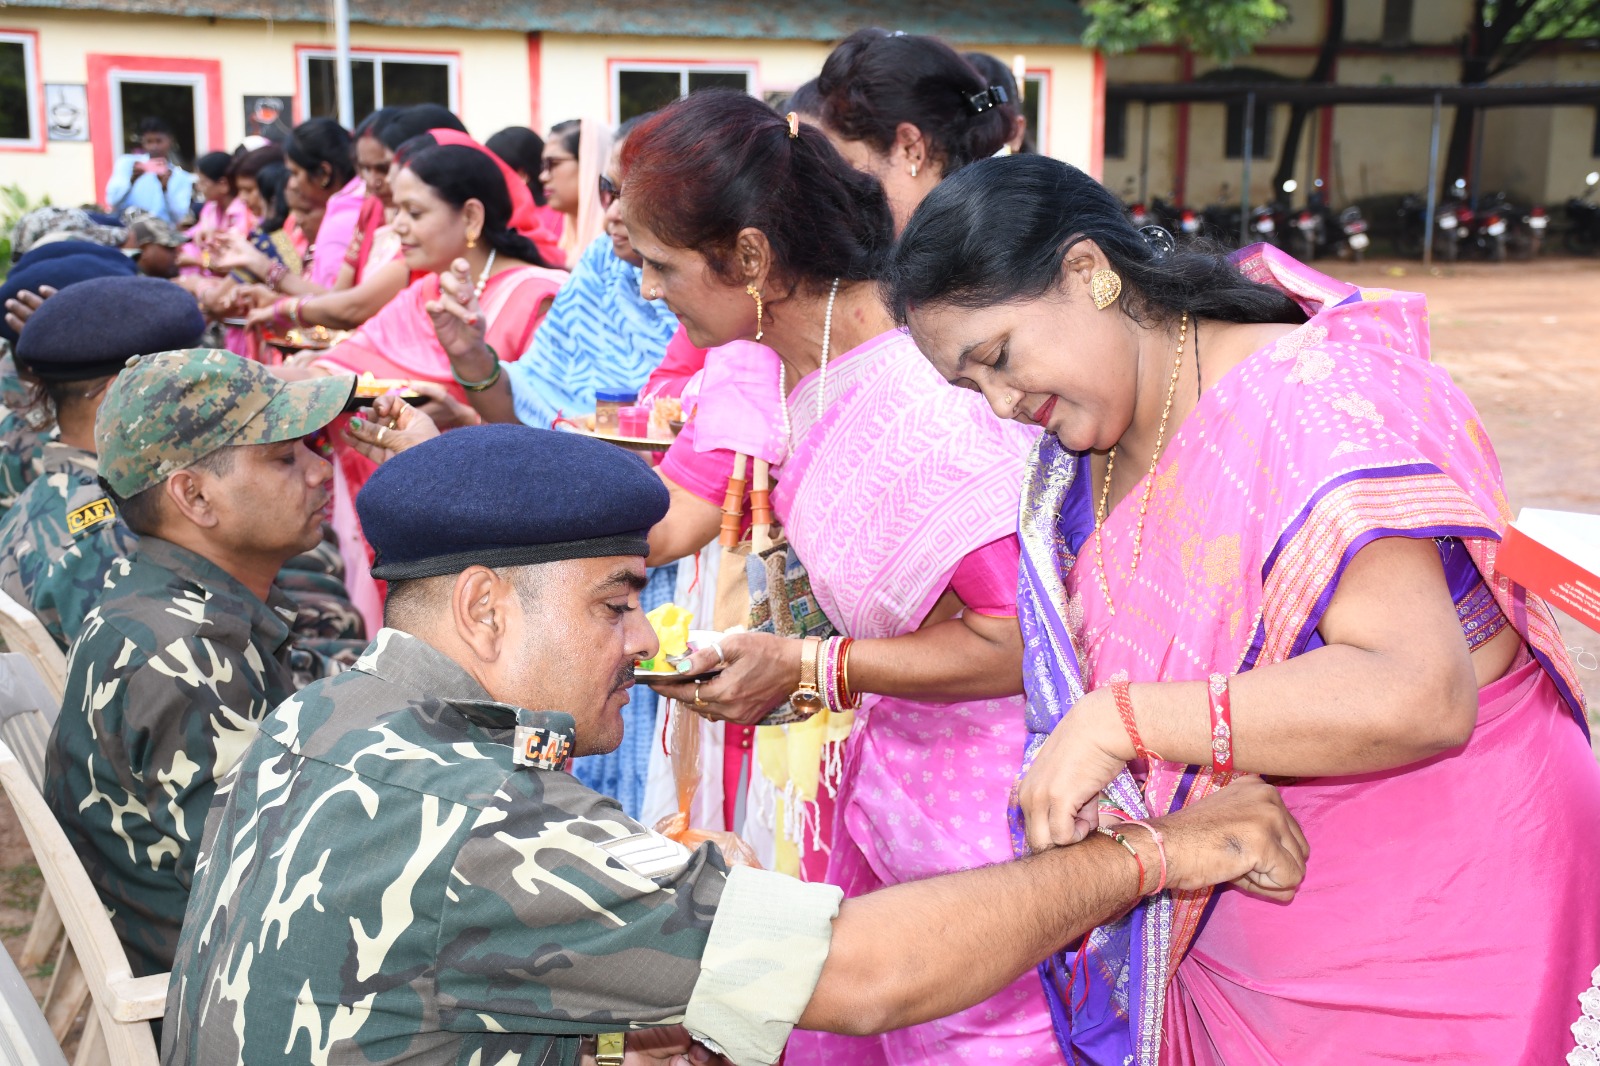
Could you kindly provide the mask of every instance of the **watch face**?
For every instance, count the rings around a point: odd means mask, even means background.
[[[820,692],[797,692],[790,696],[790,703],[798,709],[806,711],[820,710],[824,705]]]

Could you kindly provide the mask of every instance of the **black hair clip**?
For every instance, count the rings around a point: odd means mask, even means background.
[[[991,85],[981,92],[968,95],[965,101],[974,114],[980,114],[995,107],[1009,102],[1009,95],[1004,87],[996,85]]]

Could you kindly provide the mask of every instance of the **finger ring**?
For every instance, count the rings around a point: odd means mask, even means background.
[[[712,641],[709,646],[716,652],[718,659],[718,666],[726,665],[726,658],[721,645],[719,641]]]
[[[695,682],[694,698],[691,704],[697,708],[702,708],[708,705],[707,701],[703,700],[700,694],[701,682]]]
[[[376,437],[377,444],[382,444],[387,430],[387,426],[380,425],[377,430]]]

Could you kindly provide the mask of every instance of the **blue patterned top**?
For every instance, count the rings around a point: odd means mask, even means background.
[[[586,249],[534,335],[530,350],[518,361],[505,364],[518,418],[526,424],[547,428],[559,414],[570,416],[593,411],[596,390],[637,390],[664,358],[665,350],[678,325],[675,316],[659,301],[646,301],[640,297],[640,269],[616,256],[610,237],[602,233]]]

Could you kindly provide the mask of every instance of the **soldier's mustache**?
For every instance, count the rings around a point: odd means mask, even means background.
[[[612,691],[614,693],[632,687],[635,681],[633,674],[632,663],[628,663],[619,668]]]

